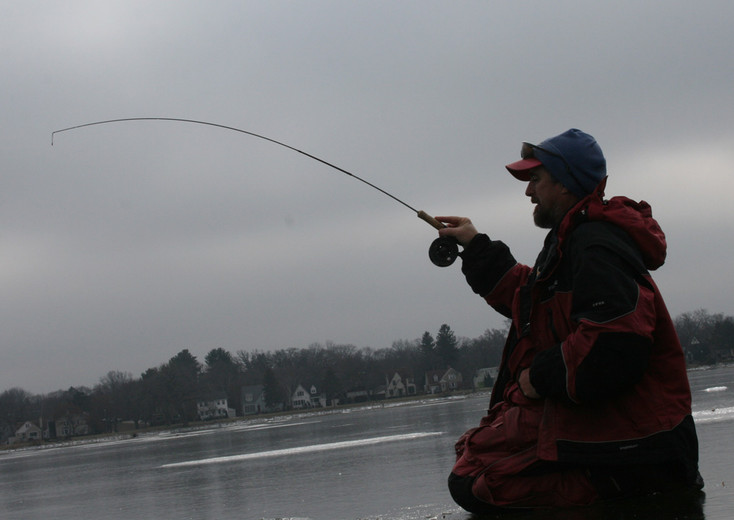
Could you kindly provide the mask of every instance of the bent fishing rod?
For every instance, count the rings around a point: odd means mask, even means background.
[[[181,118],[163,117],[137,117],[113,119],[91,122],[77,125],[53,131],[51,137],[51,145],[54,146],[54,138],[56,134],[92,126],[135,121],[163,121],[196,124],[219,128],[244,134],[264,140],[296,152],[349,176],[384,194],[412,211],[420,218],[436,229],[442,229],[444,225],[426,212],[415,208],[383,189],[343,168],[311,154],[287,144],[269,137],[246,130],[221,124],[205,121]],[[453,264],[459,253],[458,248],[458,243],[453,237],[439,237],[433,241],[429,249],[429,258],[436,266],[445,267]]]

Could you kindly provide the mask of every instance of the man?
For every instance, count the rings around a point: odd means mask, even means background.
[[[486,513],[502,508],[587,505],[605,498],[641,495],[662,491],[703,487],[698,470],[698,442],[691,414],[691,399],[684,356],[668,311],[649,272],[663,265],[666,252],[665,237],[646,203],[617,196],[605,202],[606,160],[594,137],[573,128],[536,145],[523,142],[521,160],[505,166],[514,177],[528,183],[525,193],[534,205],[533,217],[536,225],[550,230],[533,268],[516,262],[506,245],[478,232],[469,219],[461,217],[436,217],[447,226],[438,234],[455,238],[464,246],[462,270],[471,289],[512,322],[487,416],[456,443],[457,460],[448,481],[453,500],[472,513]]]

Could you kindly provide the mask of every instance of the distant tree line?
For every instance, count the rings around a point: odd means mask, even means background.
[[[114,432],[122,421],[133,422],[135,426],[183,424],[198,420],[196,402],[203,399],[226,396],[230,407],[242,414],[241,390],[243,386],[264,385],[267,405],[288,408],[290,397],[298,384],[313,385],[328,398],[345,402],[347,391],[377,388],[397,371],[413,375],[419,392],[423,390],[423,374],[429,371],[451,367],[459,371],[469,386],[477,369],[499,365],[507,330],[490,329],[475,339],[457,338],[449,326],[444,323],[435,336],[426,330],[419,339],[395,341],[390,348],[376,349],[336,344],[313,344],[304,349],[291,348],[272,351],[239,351],[234,355],[220,346],[207,353],[202,364],[185,348],[160,366],[148,369],[137,378],[128,372],[110,371],[92,388],[74,387],[44,395],[34,395],[21,388],[12,388],[0,394],[0,439],[8,438],[23,421],[52,421],[60,417],[84,414],[90,433]],[[734,318],[701,310],[681,315],[674,321],[690,366],[734,360]]]
[[[674,321],[677,333],[685,351],[689,365],[706,365],[734,361],[734,317],[721,314],[711,314],[703,309],[681,314]]]

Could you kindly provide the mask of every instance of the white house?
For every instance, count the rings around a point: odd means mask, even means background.
[[[463,384],[463,378],[460,372],[450,367],[448,369],[435,371],[426,372],[424,389],[426,393],[431,394],[450,392],[462,388]]]
[[[249,386],[245,386],[241,388],[242,397],[243,415],[250,415],[262,413],[267,411],[264,387],[263,385],[253,385]]]
[[[395,372],[391,379],[386,378],[387,383],[385,397],[390,398],[408,396],[416,394],[416,387],[414,378],[406,373]]]
[[[291,404],[294,409],[310,408],[312,405],[309,392],[307,392],[303,385],[299,384],[296,388],[292,395]]]
[[[294,409],[298,409],[318,407],[322,407],[326,405],[326,397],[317,391],[315,385],[311,385],[308,390],[301,384],[299,384],[292,395],[291,400],[291,405]]]
[[[478,369],[475,374],[473,380],[473,388],[491,388],[494,383],[497,379],[499,370],[499,367],[489,367]],[[491,379],[491,384],[488,386],[484,385],[488,378]]]
[[[200,420],[220,419],[235,416],[236,412],[228,407],[228,402],[226,396],[218,396],[216,397],[205,398],[197,401],[197,412]]]
[[[56,436],[67,437],[84,435],[88,435],[90,432],[88,421],[88,414],[74,414],[68,413],[57,418],[53,422],[54,435],[51,435],[51,423],[48,424],[47,433],[51,436]]]
[[[34,441],[42,439],[42,430],[36,425],[29,421],[26,421],[21,427],[16,430],[15,436],[10,439],[9,443],[20,442],[27,442]]]

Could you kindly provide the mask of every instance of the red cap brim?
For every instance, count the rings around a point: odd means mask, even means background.
[[[542,165],[541,161],[535,158],[528,158],[506,165],[506,169],[517,179],[523,181],[530,181],[530,171]]]

